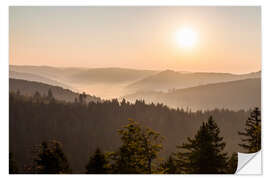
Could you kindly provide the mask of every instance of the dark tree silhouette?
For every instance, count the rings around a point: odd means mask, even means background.
[[[34,102],[35,102],[39,103],[41,100],[41,96],[39,92],[37,91],[36,91],[33,97]]]
[[[101,151],[98,147],[95,152],[92,156],[90,156],[88,164],[86,166],[86,173],[89,174],[105,174],[109,172],[109,163],[106,158],[105,154],[101,152]]]
[[[232,154],[229,160],[228,159],[228,164],[227,173],[229,174],[233,174],[235,173],[237,169],[238,159],[237,153],[233,152],[235,153],[232,153]]]
[[[65,145],[63,151],[68,154],[69,162],[74,171],[79,172],[85,172],[85,165],[87,164],[89,152],[93,154],[98,146],[105,151],[117,151],[119,147],[123,144],[116,129],[127,124],[127,119],[131,117],[138,120],[142,127],[149,127],[166,137],[166,142],[163,146],[165,150],[159,156],[164,157],[175,151],[175,144],[183,142],[185,137],[191,137],[194,132],[194,127],[199,127],[202,121],[207,120],[211,114],[217,119],[217,123],[222,129],[224,136],[227,140],[228,148],[229,153],[237,151],[241,148],[230,139],[240,138],[237,132],[243,129],[243,125],[251,111],[234,111],[226,109],[218,109],[206,111],[198,111],[194,112],[186,111],[181,108],[173,109],[161,104],[146,104],[142,101],[136,101],[135,104],[122,99],[120,103],[116,100],[91,101],[86,104],[80,104],[78,98],[78,103],[74,103],[74,97],[72,97],[72,102],[65,102],[57,100],[54,102],[48,101],[45,96],[39,97],[40,101],[37,102],[32,96],[19,95],[15,93],[10,93],[9,102],[10,152],[14,152],[19,167],[26,165],[30,165],[32,162],[28,155],[30,149],[25,147],[31,147],[37,143],[42,141],[56,138],[61,140]],[[148,153],[148,161],[145,155],[144,163],[145,173],[149,173],[151,168],[152,173],[155,173],[156,165],[159,158],[154,158],[152,162],[151,151]],[[144,147],[142,141],[143,137],[139,142],[142,148]],[[52,89],[55,97],[57,92]],[[47,91],[42,91],[42,93],[47,95]],[[151,163],[152,166],[146,165]],[[80,141],[77,140],[80,136]]]
[[[81,93],[83,94],[79,94],[79,103],[81,104],[85,104],[86,102],[86,100],[87,96],[85,92]]]
[[[161,170],[159,170],[161,174],[177,174],[179,173],[178,170],[177,164],[175,159],[173,155],[170,155],[166,161],[162,163],[161,162],[160,169]]]
[[[158,154],[162,148],[162,144],[161,143],[163,139],[160,134],[148,128],[143,128],[136,120],[129,119],[129,124],[124,127],[118,131],[121,137],[122,145],[116,153],[112,153],[112,159],[116,162],[113,166],[115,173],[126,173],[124,174],[133,173],[153,173],[152,165],[153,167],[152,161],[157,158]]]
[[[47,96],[48,100],[50,100],[54,99],[54,97],[51,89],[48,90],[48,95]]]
[[[36,149],[37,157],[34,158],[34,169],[36,173],[45,174],[60,174],[71,173],[71,168],[70,170],[69,164],[66,157],[63,152],[61,143],[57,141],[52,140],[50,141],[46,141],[44,142]]]
[[[241,139],[243,143],[239,144],[239,145],[249,153],[253,153],[259,151],[261,148],[261,112],[257,106],[250,114],[250,115],[247,120],[245,125],[246,125],[245,131],[243,132],[238,132],[239,135],[244,137],[245,138]]]
[[[183,150],[176,153],[178,164],[179,169],[180,167],[180,172],[184,173],[193,174],[214,174],[225,173],[227,165],[226,163],[227,159],[227,153],[222,153],[226,143],[223,142],[223,137],[220,137],[220,131],[217,125],[213,119],[211,115],[206,123],[204,122],[193,139],[188,138],[188,143],[184,143],[180,146],[177,146],[178,149]]]
[[[18,167],[13,153],[9,153],[9,174],[17,174],[18,172]]]

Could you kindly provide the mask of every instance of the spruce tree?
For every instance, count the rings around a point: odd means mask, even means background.
[[[174,156],[170,155],[167,160],[160,165],[160,173],[165,174],[177,174],[179,173],[178,170],[177,164],[175,159]]]
[[[92,156],[90,156],[88,164],[86,166],[86,173],[89,174],[105,174],[109,172],[109,166],[108,162],[104,153],[103,154],[99,148],[97,148],[95,152]]]
[[[261,148],[261,112],[257,106],[250,114],[250,115],[246,121],[246,127],[244,131],[245,132],[238,132],[239,135],[244,137],[245,138],[241,139],[243,143],[239,144],[247,153],[253,153],[259,151]]]
[[[237,168],[238,158],[237,153],[233,152],[235,153],[232,153],[232,154],[229,160],[228,159],[228,164],[227,173],[230,174],[234,174],[236,172]]]
[[[69,164],[65,155],[62,149],[62,147],[61,143],[53,140],[51,141],[45,141],[41,144],[37,150],[37,155],[34,159],[34,169],[36,173],[43,174],[60,174],[71,173],[71,168],[70,170]]]
[[[187,138],[188,143],[184,143],[180,146],[176,147],[180,150],[176,154],[177,160],[177,164],[179,168],[179,172],[183,173],[194,174],[216,174],[225,173],[227,165],[227,154],[223,152],[225,145],[223,141],[223,137],[220,137],[220,131],[217,125],[214,121],[211,115],[206,123],[204,122],[196,134],[194,138]]]

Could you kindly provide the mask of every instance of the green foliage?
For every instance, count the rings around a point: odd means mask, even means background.
[[[116,162],[113,165],[113,169],[115,173],[133,174],[140,173],[153,173],[152,165],[153,160],[157,158],[159,153],[162,148],[162,143],[161,145],[163,139],[160,134],[148,128],[141,127],[139,123],[129,118],[129,124],[125,126],[121,129],[118,132],[121,137],[122,145],[117,152],[111,154],[112,160]]]
[[[166,161],[160,164],[159,171],[162,174],[176,174],[181,173],[178,170],[177,163],[175,157],[172,155],[170,155]]]
[[[86,173],[89,174],[105,174],[109,172],[109,164],[104,153],[103,154],[99,148],[97,148],[95,152],[92,156],[90,156],[88,164],[86,166]]]
[[[256,107],[250,114],[246,122],[246,127],[244,132],[238,132],[239,136],[240,135],[245,137],[242,139],[242,141],[244,143],[238,144],[249,153],[253,153],[259,151],[261,148],[261,111]]]
[[[51,141],[46,141],[39,145],[37,149],[36,148],[37,157],[35,157],[34,162],[35,165],[34,170],[36,173],[45,174],[62,174],[71,173],[71,170],[68,163],[67,159],[62,150],[62,144],[58,142],[53,140]]]
[[[16,161],[13,153],[9,153],[9,174],[17,174],[18,173],[18,169]]]
[[[237,153],[234,152],[234,154],[233,152],[229,160],[228,161],[228,167],[226,172],[229,174],[233,174],[235,173],[237,169],[238,159]]]
[[[226,163],[227,159],[227,154],[222,152],[226,144],[223,141],[223,137],[220,137],[220,131],[217,125],[211,116],[206,123],[204,122],[193,139],[189,138],[187,143],[183,143],[181,146],[177,146],[178,149],[183,150],[176,153],[177,160],[177,164],[181,173],[196,174],[214,174],[225,173],[227,165]]]

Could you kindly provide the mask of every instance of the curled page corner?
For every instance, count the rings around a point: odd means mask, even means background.
[[[259,151],[255,153],[239,153],[238,151],[238,160],[237,169],[235,173],[237,175],[249,175],[253,174],[254,175],[258,175],[262,174],[261,161],[261,151]]]

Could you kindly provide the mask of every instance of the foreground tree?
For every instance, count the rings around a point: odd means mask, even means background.
[[[36,152],[38,156],[34,158],[34,169],[36,173],[45,174],[60,174],[71,173],[71,168],[70,170],[69,164],[65,155],[63,152],[61,143],[51,140],[53,141],[46,141],[39,145]]]
[[[229,160],[228,161],[228,167],[226,172],[229,174],[234,174],[236,172],[237,168],[238,158],[237,153],[234,152],[234,154],[233,152]]]
[[[173,155],[170,155],[166,161],[162,163],[161,164],[159,170],[161,174],[177,174],[179,173],[176,161]]]
[[[9,153],[9,174],[17,174],[18,173],[18,169],[16,161],[13,153]]]
[[[249,153],[253,153],[259,151],[261,148],[261,111],[256,107],[250,114],[246,122],[246,127],[244,131],[245,132],[239,132],[237,133],[245,138],[241,139],[243,143],[239,144],[239,145]]]
[[[109,166],[108,162],[104,153],[103,154],[99,148],[98,148],[92,156],[90,156],[88,164],[86,166],[86,173],[89,174],[105,174],[109,172]]]
[[[133,173],[153,173],[153,160],[157,158],[159,153],[162,149],[162,145],[161,143],[163,139],[159,134],[148,128],[142,128],[139,123],[129,118],[129,124],[125,126],[120,130],[118,132],[121,137],[122,145],[117,152],[111,154],[112,159],[116,162],[112,165],[115,173],[122,173],[126,174]]]
[[[187,143],[183,143],[182,145],[176,147],[181,150],[176,153],[177,161],[178,166],[181,173],[196,174],[217,174],[226,172],[227,164],[227,154],[222,152],[226,144],[223,141],[223,137],[220,137],[220,131],[217,125],[211,116],[206,123],[204,122],[198,131],[193,139],[189,138]]]

